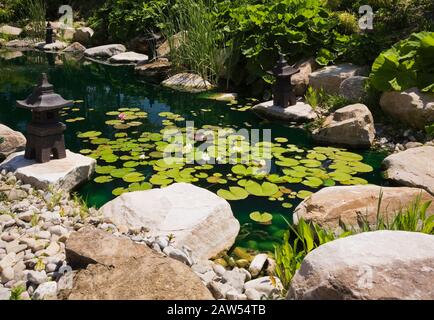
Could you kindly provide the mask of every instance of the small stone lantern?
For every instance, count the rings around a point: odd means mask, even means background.
[[[148,46],[148,61],[152,61],[157,58],[157,51],[156,53],[157,45],[158,41],[161,39],[161,35],[155,33],[151,31],[152,32],[149,32],[146,39],[145,40]]]
[[[52,27],[50,22],[48,22],[46,28],[46,37],[45,42],[46,44],[50,44],[53,43],[53,37],[54,31]]]
[[[27,127],[27,142],[25,152],[25,159],[33,159],[40,163],[44,163],[50,161],[52,156],[55,159],[61,159],[66,157],[65,145],[63,132],[66,128],[65,124],[61,123],[59,117],[59,109],[67,106],[71,106],[73,102],[64,99],[53,91],[53,87],[48,81],[46,73],[42,73],[42,77],[39,83],[35,88],[32,94],[25,100],[17,101],[17,106],[21,108],[27,109],[32,111],[32,120]]]
[[[268,71],[268,73],[275,76],[276,80],[273,86],[273,97],[274,105],[284,108],[291,106],[296,104],[296,97],[293,91],[291,80],[292,75],[300,72],[300,69],[296,69],[289,65],[282,54],[280,54],[280,58],[276,65],[272,71]]]

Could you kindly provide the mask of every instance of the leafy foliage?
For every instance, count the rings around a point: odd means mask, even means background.
[[[325,65],[334,60],[344,53],[349,38],[339,33],[335,28],[339,23],[339,19],[323,5],[324,1],[314,0],[294,0],[262,1],[226,1],[222,1],[219,6],[218,14],[222,29],[230,40],[228,45],[237,49],[231,60],[232,66],[232,78],[237,84],[244,81],[248,84],[254,81],[259,77],[265,77],[265,71],[271,68],[277,59],[279,50],[286,55],[291,62],[307,56],[317,56],[317,60],[320,64]]]
[[[24,285],[19,285],[21,286],[17,286],[12,289],[11,292],[10,300],[21,300],[21,294],[26,291],[26,289]]]
[[[104,2],[103,6],[96,10],[89,20],[90,26],[96,29],[99,34],[103,34],[111,40],[116,41],[128,41],[136,36],[145,34],[151,30],[156,30],[158,18],[161,11],[166,9],[170,1],[160,0],[137,0],[133,1],[117,0],[110,0]]]
[[[434,32],[422,32],[413,34],[407,39],[401,41],[388,50],[380,54],[372,66],[371,80],[374,87],[381,91],[402,91],[416,86],[425,92],[434,92],[434,62],[432,58],[434,55]]]

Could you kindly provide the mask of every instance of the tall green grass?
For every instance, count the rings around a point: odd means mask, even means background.
[[[344,226],[344,232],[337,236],[333,231],[324,229],[315,223],[308,223],[301,218],[297,225],[293,225],[286,221],[289,227],[289,231],[285,233],[282,244],[275,246],[276,274],[281,281],[285,289],[289,287],[291,280],[295,273],[300,267],[303,260],[308,253],[325,243],[341,238],[358,233],[380,230],[397,230],[413,232],[420,232],[428,234],[434,234],[434,215],[428,216],[427,211],[431,205],[431,201],[425,202],[421,202],[421,195],[419,195],[405,208],[403,208],[397,212],[392,219],[388,220],[387,216],[382,214],[381,209],[381,205],[384,193],[380,192],[376,216],[376,223],[372,225],[367,220],[361,221],[360,225],[358,230]]]
[[[221,32],[217,29],[217,25],[215,17],[213,13],[213,2],[208,0],[178,0],[170,8],[167,13],[161,12],[162,19],[163,33],[169,41],[170,47],[170,59],[174,67],[179,71],[189,71],[198,74],[213,84],[217,84],[219,78],[224,72],[224,64],[228,51],[224,46],[224,40]]]
[[[26,0],[26,9],[28,17],[30,21],[31,29],[29,33],[30,37],[36,41],[43,41],[45,38],[45,32],[46,26],[45,22],[46,12],[46,6],[44,0]]]

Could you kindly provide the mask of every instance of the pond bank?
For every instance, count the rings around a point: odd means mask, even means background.
[[[203,260],[197,261],[189,250],[176,248],[168,237],[151,238],[143,227],[133,228],[119,227],[107,221],[101,213],[61,191],[51,191],[35,190],[32,186],[23,184],[11,173],[3,171],[0,178],[0,194],[2,198],[0,210],[0,253],[1,283],[0,288],[1,298],[5,298],[13,292],[23,299],[34,299],[39,300],[61,298],[66,296],[79,297],[82,293],[80,283],[84,271],[79,271],[89,264],[103,264],[110,259],[127,260],[134,255],[131,250],[126,250],[132,255],[119,257],[127,246],[132,246],[141,252],[138,256],[146,256],[155,260],[167,255],[180,262],[161,261],[165,263],[172,263],[179,274],[175,273],[165,276],[166,268],[154,270],[154,277],[165,277],[165,281],[180,281],[184,276],[192,280],[182,284],[190,291],[195,286],[201,289],[206,299],[211,297],[206,287],[210,289],[215,298],[240,299],[258,299],[263,294],[269,296],[278,293],[271,284],[253,284],[251,271],[255,277],[260,276],[267,263],[267,256],[259,262],[257,258],[253,258],[251,268],[249,261],[241,268],[225,268],[210,261]],[[182,291],[177,291],[179,295],[167,295],[161,298],[175,298],[196,299],[200,296],[187,296]],[[102,288],[102,296],[110,291],[108,282],[106,290]],[[116,241],[124,241],[117,252]],[[267,269],[266,273],[273,274],[273,269]],[[132,272],[119,268],[128,275]],[[122,298],[132,298],[131,294]],[[248,294],[242,293],[249,288]],[[157,287],[152,290],[164,290]],[[190,272],[186,265],[192,267]],[[203,282],[202,289],[199,279]]]

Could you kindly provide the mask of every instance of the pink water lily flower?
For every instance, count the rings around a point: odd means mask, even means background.
[[[125,113],[121,113],[118,115],[118,119],[122,120],[123,122],[126,118],[126,114]]]

